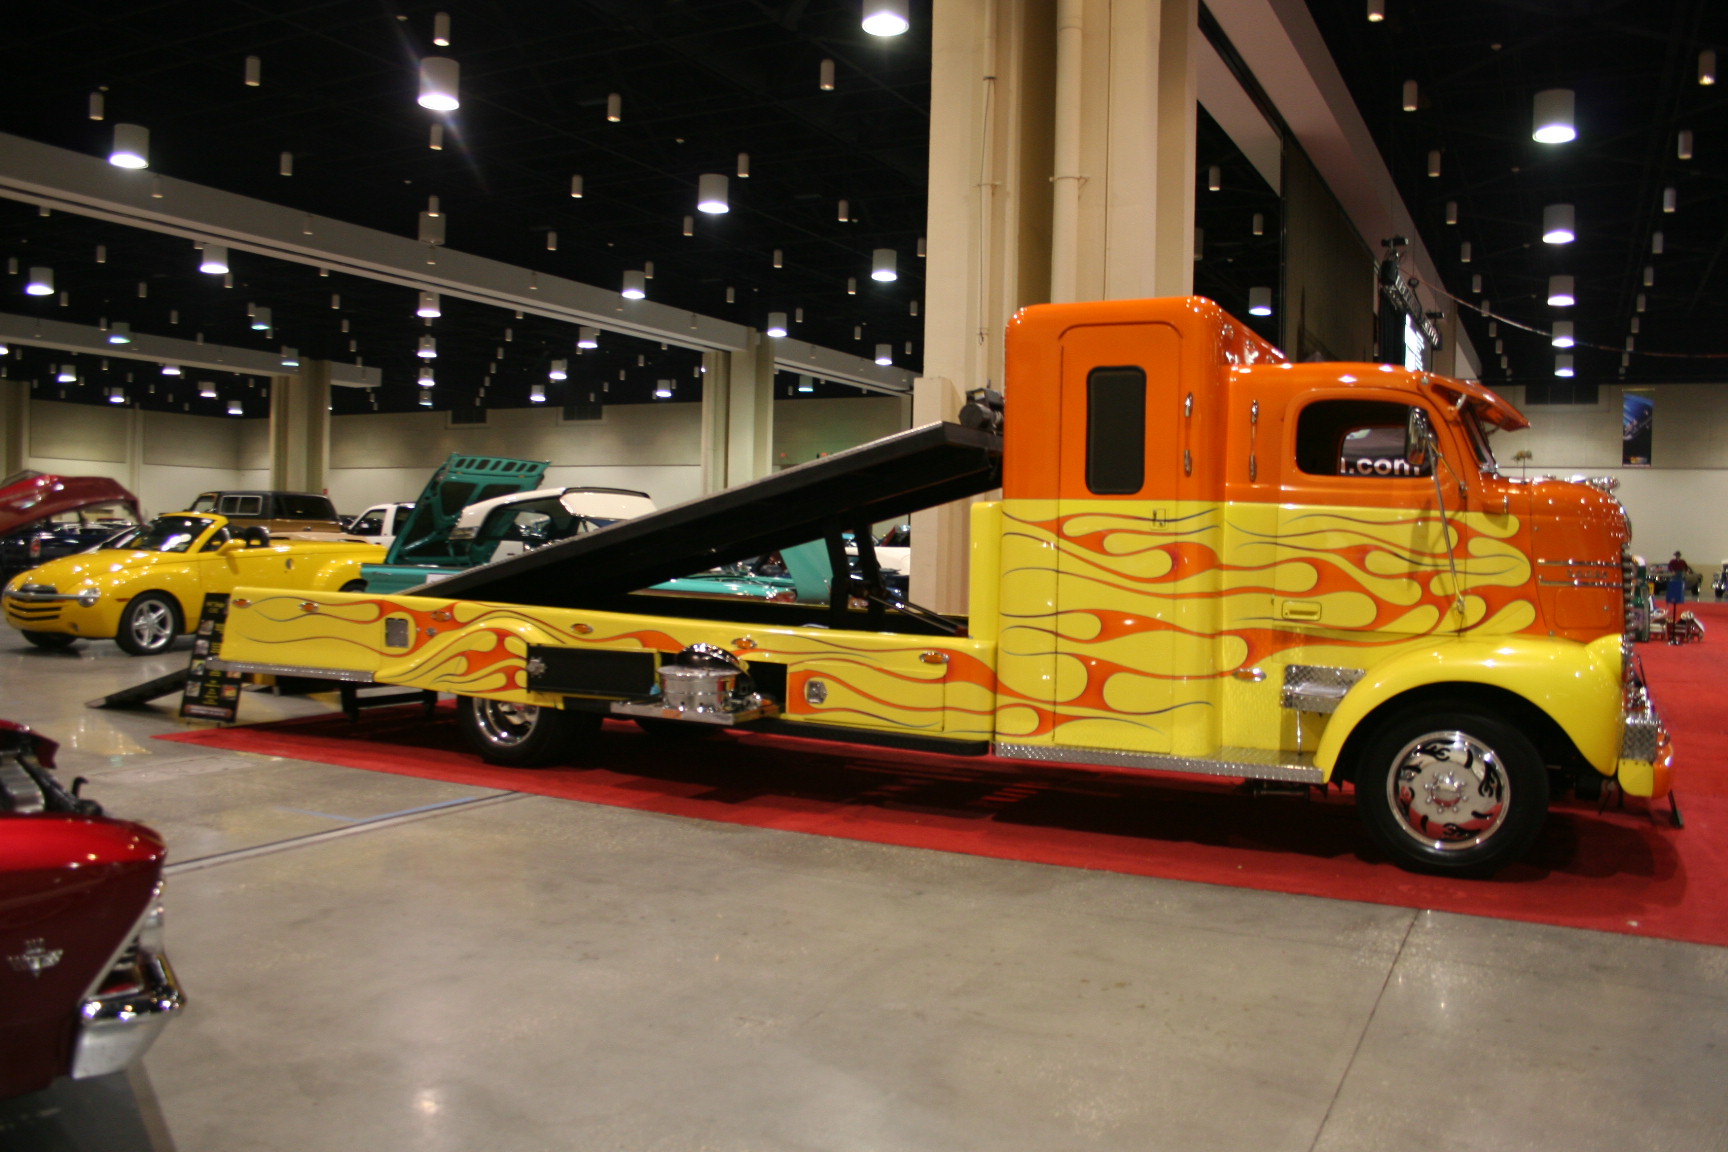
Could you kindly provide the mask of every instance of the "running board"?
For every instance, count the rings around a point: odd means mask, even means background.
[[[1244,748],[1222,748],[1216,757],[1203,758],[1069,746],[998,743],[994,752],[1003,758],[1131,769],[1280,781],[1317,785],[1326,784],[1325,772],[1313,764],[1311,754]]]

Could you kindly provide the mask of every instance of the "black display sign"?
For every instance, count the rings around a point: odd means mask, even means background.
[[[219,657],[228,609],[229,595],[211,592],[204,599],[196,632],[188,678],[180,708],[181,717],[233,722],[236,718],[242,677],[239,673],[218,670],[210,665]]]

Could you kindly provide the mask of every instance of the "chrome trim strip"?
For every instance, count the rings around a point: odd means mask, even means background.
[[[1598,579],[1585,579],[1577,578],[1569,580],[1559,579],[1538,578],[1537,583],[1542,586],[1580,587],[1619,590],[1624,582],[1618,579],[1610,581]]]
[[[1622,569],[1623,564],[1622,560],[1608,561],[1598,561],[1578,559],[1539,559],[1534,561],[1539,565],[1585,567]]]
[[[326,669],[322,668],[212,659],[205,664],[208,669],[219,672],[265,674],[362,683],[376,683],[373,673],[357,671]]]
[[[1309,763],[1311,755],[1243,748],[1221,748],[1217,759],[1066,746],[1030,745],[997,742],[994,747],[995,754],[1004,758],[1205,775],[1286,781],[1319,785],[1325,783],[1325,772]]]
[[[75,601],[79,598],[77,593],[60,593],[54,590],[36,591],[30,585],[5,592],[5,598],[31,603]]]

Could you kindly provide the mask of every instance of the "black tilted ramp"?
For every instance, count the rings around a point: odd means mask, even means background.
[[[86,708],[115,708],[134,707],[170,694],[177,694],[183,691],[189,679],[189,669],[183,668],[138,685],[86,702]]]
[[[883,521],[992,490],[1001,484],[1002,440],[996,433],[940,422],[900,433],[707,496],[464,572],[411,591],[446,598],[553,607],[584,607],[664,581],[825,537],[833,529]]]

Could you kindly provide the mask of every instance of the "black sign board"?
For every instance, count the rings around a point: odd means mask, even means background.
[[[180,710],[181,717],[233,722],[236,718],[241,684],[241,674],[213,669],[210,663],[219,656],[228,609],[228,594],[211,593],[206,595],[202,607]]]

